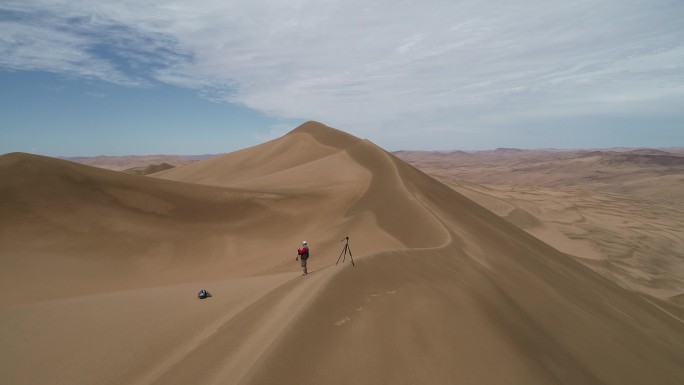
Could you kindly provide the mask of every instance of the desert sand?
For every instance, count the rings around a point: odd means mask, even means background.
[[[63,157],[63,159],[78,163],[111,170],[122,171],[132,169],[141,169],[147,166],[157,164],[157,165],[165,163],[174,166],[182,165],[216,156],[211,154],[203,155],[151,155],[141,156],[137,155],[117,156],[107,156],[103,155],[88,157]]]
[[[503,149],[475,152],[397,152],[399,156],[467,197],[557,249],[567,253],[605,277],[628,289],[645,293],[684,306],[684,186],[684,157],[680,148],[662,149],[560,150],[529,150]]]
[[[181,166],[149,176],[130,175],[35,155],[14,153],[0,156],[0,282],[4,295],[0,299],[0,382],[10,384],[605,384],[684,384],[684,312],[672,303],[646,293],[626,289],[577,260],[369,142],[311,121],[281,138],[254,147]],[[302,277],[295,256],[302,239],[311,244],[310,274]],[[345,237],[349,236],[356,267],[348,260],[336,265]],[[212,298],[197,300],[198,289],[210,290]]]

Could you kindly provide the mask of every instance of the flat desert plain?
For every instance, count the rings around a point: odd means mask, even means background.
[[[519,225],[548,219],[519,207],[504,188],[490,195],[487,188],[448,179],[450,187],[369,142],[315,122],[306,123],[278,139],[243,150],[202,160],[147,176],[132,175],[35,155],[16,153],[0,156],[0,285],[0,382],[10,384],[679,384],[684,383],[684,311],[670,299],[676,289],[650,293],[621,285],[578,258],[594,261],[606,260],[599,250],[579,256],[545,242]],[[305,239],[311,247],[308,276],[301,276],[295,251]],[[473,202],[484,196],[512,209],[506,213]],[[353,254],[337,263],[347,235]],[[198,289],[207,289],[213,296],[199,301]]]

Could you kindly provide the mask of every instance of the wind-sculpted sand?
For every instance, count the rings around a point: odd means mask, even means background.
[[[527,187],[485,186],[447,180],[443,180],[444,183],[479,203],[557,249],[577,257],[580,261],[623,287],[682,304],[681,298],[684,294],[684,212],[679,206],[623,196]]]
[[[147,177],[117,173],[24,153],[0,156],[0,250],[2,270],[0,382],[15,384],[489,384],[515,383],[536,384],[681,384],[684,380],[684,325],[680,308],[650,296],[625,289],[371,143],[311,121],[283,137],[255,147],[182,166]],[[300,277],[294,251],[305,238],[312,247],[309,276]],[[346,261],[336,266],[344,236],[350,236],[356,267]],[[213,295],[198,301],[196,294],[203,287]]]
[[[473,200],[559,250],[575,256],[586,265],[625,288],[646,293],[679,304],[684,304],[684,213],[681,207],[684,197],[684,158],[679,148],[665,150],[623,149],[592,151],[497,150],[470,153],[460,152],[398,152],[399,156]]]

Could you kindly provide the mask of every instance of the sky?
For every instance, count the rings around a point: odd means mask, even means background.
[[[3,0],[0,4],[0,154],[17,151],[54,156],[173,154],[213,154],[234,151],[278,137],[311,119],[370,140],[388,150],[481,150],[501,147],[544,148],[669,147],[684,144],[684,1],[646,0],[561,1],[375,0],[212,0],[194,1],[148,0]]]

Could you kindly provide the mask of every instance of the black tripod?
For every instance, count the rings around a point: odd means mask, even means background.
[[[353,266],[355,266],[353,259],[352,253],[348,243],[349,239],[349,237],[348,236],[341,240],[341,242],[346,241],[342,251],[336,263],[336,266],[339,262],[341,257],[343,264],[345,260],[347,252],[349,253],[350,259]],[[345,258],[342,258],[343,254]]]

